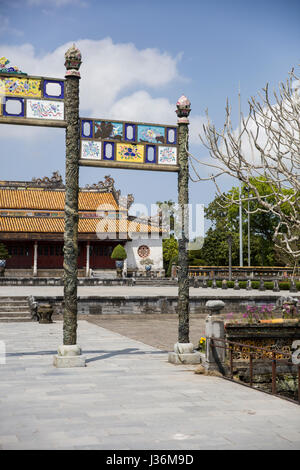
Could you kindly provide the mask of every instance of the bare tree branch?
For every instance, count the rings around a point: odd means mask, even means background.
[[[280,83],[278,92],[274,91],[271,100],[268,83],[263,89],[258,98],[252,97],[248,100],[249,110],[247,117],[241,116],[240,132],[233,129],[231,117],[231,109],[227,99],[225,110],[225,119],[223,128],[218,131],[210,119],[206,111],[207,123],[203,125],[203,136],[199,135],[201,142],[209,152],[210,161],[202,161],[189,153],[191,166],[194,176],[189,175],[193,181],[213,180],[219,194],[222,194],[216,179],[223,175],[227,175],[236,178],[250,189],[252,195],[251,200],[255,199],[258,203],[254,211],[249,213],[262,212],[271,212],[277,217],[279,221],[274,234],[275,245],[293,257],[295,264],[300,257],[300,150],[300,81],[293,69],[285,83]],[[270,195],[261,195],[253,178],[259,178],[269,185]],[[213,172],[210,176],[203,178],[200,174],[199,165],[211,168]],[[241,200],[233,196],[227,199],[226,204],[240,204]]]

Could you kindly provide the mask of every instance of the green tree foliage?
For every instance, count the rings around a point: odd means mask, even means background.
[[[239,265],[239,204],[230,201],[238,201],[239,195],[239,188],[233,187],[228,193],[217,196],[205,209],[205,217],[212,222],[212,226],[208,230],[205,237],[203,247],[197,254],[199,261],[199,265],[204,265],[227,266],[229,253],[228,242],[228,236],[231,235],[232,239],[232,265]],[[256,212],[258,203],[257,200],[250,200],[255,195],[244,186],[241,192],[242,198],[249,199],[250,221],[250,236],[251,258],[251,266],[257,266],[261,265],[265,266],[284,265],[285,263],[275,248],[274,241],[274,234],[278,219],[272,212],[266,213]],[[242,203],[243,210],[242,215],[243,245],[243,260],[244,266],[248,266],[248,200]],[[256,187],[261,195],[271,200],[272,198],[270,185],[261,178],[253,179]],[[193,256],[191,252],[190,257]]]
[[[127,254],[125,249],[122,245],[118,244],[114,249],[111,255],[111,259],[116,260],[124,260],[127,258]]]
[[[163,261],[164,267],[166,274],[167,277],[170,277],[172,264],[174,261],[177,265],[178,259],[178,242],[172,235],[167,239],[163,239]]]
[[[2,243],[0,243],[0,259],[5,260],[9,258],[9,254],[7,249],[5,245]]]

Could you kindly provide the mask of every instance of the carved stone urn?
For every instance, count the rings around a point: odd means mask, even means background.
[[[48,303],[43,303],[45,304],[39,304],[37,308],[37,314],[39,323],[44,324],[48,324],[53,322],[52,319],[53,309],[52,305]]]

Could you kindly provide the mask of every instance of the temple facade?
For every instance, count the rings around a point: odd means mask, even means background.
[[[35,179],[29,182],[9,181],[0,181],[0,241],[7,246],[10,256],[6,264],[5,276],[54,276],[61,275],[63,271],[64,207],[65,189],[61,176],[56,171],[51,178]],[[110,256],[115,246],[120,243],[125,247],[127,254],[125,269],[127,275],[140,275],[145,272],[145,267],[141,263],[146,257],[153,261],[152,272],[159,276],[163,276],[162,233],[161,228],[147,220],[143,221],[128,216],[128,209],[134,200],[132,194],[123,199],[114,186],[114,180],[107,175],[104,181],[79,190],[78,264],[79,276],[90,277],[101,271],[106,272],[115,268],[115,263]]]

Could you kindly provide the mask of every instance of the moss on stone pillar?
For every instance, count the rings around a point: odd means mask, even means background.
[[[67,123],[66,132],[66,181],[65,204],[65,221],[64,244],[64,310],[63,345],[75,345],[77,340],[77,289],[78,259],[78,203],[79,181],[79,146],[80,142],[79,127],[79,80],[80,78],[79,69],[81,62],[81,55],[79,50],[73,45],[65,54],[66,77],[65,86],[65,118]]]
[[[179,252],[178,253],[178,315],[179,319],[178,332],[178,343],[189,343],[189,287],[188,258],[187,247],[189,239],[188,226],[188,219],[189,187],[188,183],[189,181],[188,148],[188,128],[189,122],[188,118],[190,110],[190,102],[184,95],[177,101],[177,108],[176,112],[178,116],[178,162],[179,166],[178,177],[178,201],[181,219],[181,224],[180,235],[178,245]]]

